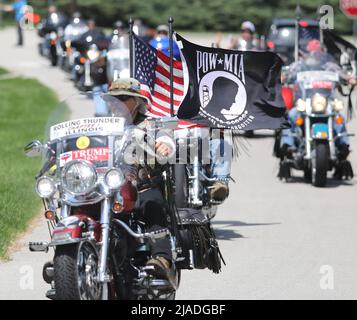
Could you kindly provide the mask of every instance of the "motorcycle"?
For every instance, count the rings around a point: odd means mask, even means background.
[[[75,74],[74,81],[77,88],[82,91],[90,91],[96,84],[96,77],[100,80],[106,76],[107,45],[106,41],[97,41],[93,42],[92,36],[88,36],[84,41],[76,41],[72,42],[72,46],[78,53],[75,59],[75,68],[74,66]],[[105,78],[105,84],[107,81]],[[100,81],[102,85],[103,81]]]
[[[144,131],[133,125],[130,113],[118,100],[108,95],[101,96],[102,103],[106,103],[112,115],[108,117],[93,117],[94,108],[87,95],[75,96],[61,104],[54,113],[55,122],[50,120],[44,144],[37,140],[33,141],[25,147],[26,154],[31,157],[45,155],[43,165],[36,179],[36,192],[43,201],[45,214],[50,232],[50,240],[46,242],[30,242],[29,249],[34,252],[48,252],[51,248],[55,250],[53,260],[45,264],[43,271],[44,280],[52,286],[45,296],[52,299],[89,299],[94,300],[111,299],[158,300],[174,299],[179,286],[182,269],[207,268],[217,273],[220,271],[222,258],[210,223],[201,211],[176,207],[174,192],[175,178],[172,165],[168,164],[158,165],[161,180],[160,187],[167,205],[166,210],[170,227],[152,232],[146,232],[137,203],[138,195],[135,180],[128,179],[124,173],[127,167],[125,159],[127,147],[132,143],[146,154],[155,155],[155,151],[146,142],[151,131]],[[169,237],[171,245],[175,274],[175,281],[155,278],[150,271],[152,267],[146,265],[150,255],[149,243],[165,237]],[[163,128],[170,128],[176,125],[175,119],[152,119],[152,127]],[[59,115],[69,115],[68,106],[71,110],[71,120],[58,122]],[[137,177],[135,170],[132,176]]]
[[[64,30],[63,38],[60,44],[61,46],[61,50],[62,54],[61,59],[61,66],[65,71],[70,72],[74,66],[75,61],[79,54],[72,46],[72,41],[78,40],[82,34],[88,31],[88,27],[84,21],[77,17],[73,19],[73,20]]]
[[[61,42],[63,37],[64,31],[64,27],[66,26],[67,22],[66,18],[62,15],[54,13],[43,23],[39,27],[38,32],[39,36],[43,38],[43,42],[39,44],[39,51],[40,55],[47,57],[50,61],[52,66],[57,66],[59,59],[62,55],[62,49]]]
[[[178,164],[174,165],[175,185],[176,190],[175,195],[176,206],[179,208],[191,208],[203,212],[209,221],[215,217],[217,210],[217,206],[222,202],[211,199],[210,192],[211,187],[214,182],[222,180],[212,177],[209,161],[205,163],[204,158],[208,159],[211,156],[203,154],[204,145],[208,146],[207,142],[212,138],[210,129],[196,127],[192,128],[179,130],[175,132],[177,146],[177,150],[181,150],[182,146],[189,151],[189,154],[184,153],[178,155]],[[225,130],[224,139],[232,146],[232,133]],[[216,138],[223,139],[221,131],[216,133],[220,134]],[[227,184],[231,178],[228,178],[224,180]]]
[[[124,35],[116,35],[116,33],[113,37],[109,46],[107,57],[107,75],[109,82],[113,81],[119,78],[126,78],[130,76],[129,61],[129,41],[128,36]]]
[[[344,120],[342,113],[344,107],[342,101],[335,98],[335,94],[340,81],[338,73],[330,71],[316,70],[311,71],[302,71],[297,73],[296,85],[299,89],[301,93],[301,97],[295,103],[297,115],[295,121],[296,131],[295,129],[294,138],[296,142],[297,148],[290,157],[286,155],[281,155],[280,170],[280,178],[290,179],[291,175],[291,168],[304,171],[304,175],[306,179],[311,180],[314,186],[322,187],[325,186],[327,179],[327,172],[340,165],[339,156],[340,151],[336,148],[335,141],[343,136],[347,135],[347,133],[336,133],[334,129],[334,123],[343,124]]]

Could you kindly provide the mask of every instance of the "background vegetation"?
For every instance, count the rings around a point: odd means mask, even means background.
[[[145,24],[153,26],[167,22],[169,15],[174,16],[176,29],[198,31],[236,31],[243,20],[252,20],[260,33],[265,33],[273,17],[294,17],[297,0],[104,0],[29,0],[30,4],[34,6],[36,10],[44,14],[48,3],[52,2],[68,13],[78,10],[87,18],[95,18],[100,26],[111,27],[115,20],[128,21],[129,17],[140,18]],[[346,17],[339,9],[339,0],[299,0],[304,16],[315,17],[318,7],[323,4],[329,4],[333,6],[335,15],[335,26],[338,33],[350,34],[352,29],[352,21]]]
[[[5,257],[8,244],[14,239],[19,232],[25,231],[30,220],[39,212],[40,202],[34,191],[35,177],[40,167],[41,158],[26,158],[23,152],[24,146],[30,141],[36,138],[41,139],[50,113],[57,102],[55,94],[35,80],[15,78],[13,79],[0,80],[0,143],[2,147],[0,161],[0,259]]]

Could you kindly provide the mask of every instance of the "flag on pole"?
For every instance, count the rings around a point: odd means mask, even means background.
[[[224,128],[236,130],[273,129],[281,128],[286,125],[285,106],[282,98],[280,77],[282,61],[277,55],[271,52],[260,52],[229,50],[199,46],[188,41],[176,33],[176,40],[181,51],[185,80],[184,92],[185,96],[178,111],[178,118],[215,128]]]
[[[141,84],[141,93],[147,97],[150,101],[147,107],[148,111],[148,116],[157,117],[170,116],[170,58],[160,51],[147,44],[135,35],[133,35],[134,41],[134,76]],[[184,82],[182,62],[174,59],[173,64],[174,114],[176,114],[183,98],[184,92]]]

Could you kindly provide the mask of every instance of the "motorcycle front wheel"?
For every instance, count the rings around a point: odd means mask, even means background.
[[[316,144],[316,149],[314,150],[315,154],[312,161],[312,182],[314,186],[319,187],[324,187],[326,184],[327,179],[328,163],[329,155],[329,151],[327,143],[321,142],[320,142]]]
[[[87,241],[84,241],[79,243],[60,246],[56,248],[54,260],[54,276],[56,295],[56,300],[100,300],[102,296],[102,292],[103,288],[102,284],[97,281],[97,274],[99,259],[97,252],[91,243]]]

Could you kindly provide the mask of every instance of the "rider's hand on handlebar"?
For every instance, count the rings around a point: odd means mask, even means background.
[[[155,145],[155,149],[158,154],[165,157],[169,155],[172,151],[170,147],[166,143],[162,142],[157,142]]]

